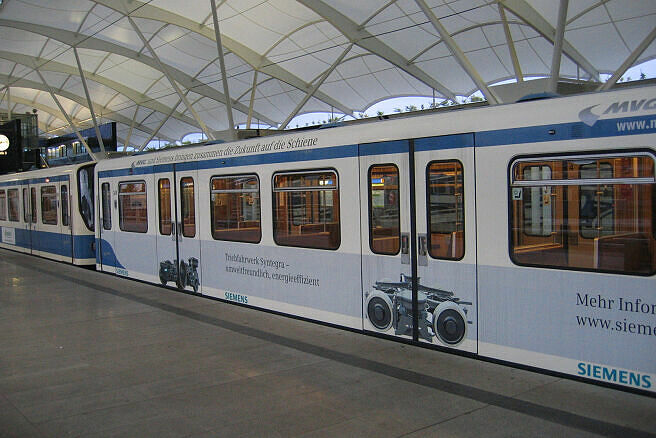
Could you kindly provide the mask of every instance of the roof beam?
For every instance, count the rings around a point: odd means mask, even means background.
[[[524,0],[498,0],[504,7],[520,18],[542,36],[553,44],[555,43],[556,29],[530,5]],[[599,81],[599,73],[597,69],[564,38],[562,52],[575,63],[579,65],[584,70],[595,80]]]
[[[13,87],[31,89],[49,92],[49,91],[45,84],[23,78],[10,77],[6,75],[0,74],[0,82],[10,83],[11,81]],[[105,114],[112,113],[112,117],[115,121],[129,126],[132,120],[118,113],[114,113],[110,110],[101,106],[96,105],[96,108],[101,112]],[[63,90],[58,90],[57,95],[64,97],[85,107],[86,102],[83,98],[73,93]],[[140,124],[136,128],[148,134],[152,133],[152,129]],[[167,140],[174,141],[173,139],[167,138]]]
[[[96,156],[84,139],[81,135],[76,125],[64,109],[59,100],[39,70],[35,69],[34,71],[36,72],[42,81],[44,86],[47,87],[48,91],[50,95],[57,105],[61,113],[62,113],[80,141],[85,147],[88,153],[94,162],[97,162],[98,160]]]
[[[91,114],[98,142],[99,142],[100,151],[104,154],[106,153],[103,140],[100,131],[94,110],[92,100],[90,96],[86,80],[81,64],[77,48],[73,47],[73,51],[75,56],[80,76],[87,101],[89,110]]]
[[[23,30],[47,37],[71,46],[104,52],[109,52],[147,65],[156,70],[160,70],[158,64],[154,59],[129,48],[100,39],[57,28],[12,20],[0,19],[0,26],[10,27]],[[168,65],[169,72],[177,82],[187,89],[191,89],[196,93],[218,102],[225,103],[225,95],[214,88],[197,80],[186,73]],[[235,102],[235,108],[245,114],[249,111],[246,106]],[[257,117],[275,126],[275,121],[264,115],[258,113]],[[53,61],[43,60],[38,68]],[[260,71],[275,70],[275,65],[272,69],[268,67]],[[88,77],[93,80],[91,76],[87,73]],[[147,95],[145,99],[151,99]],[[211,39],[208,35],[202,34]],[[196,23],[196,32],[198,28]]]
[[[236,138],[234,126],[234,121],[232,111],[232,105],[230,97],[225,64],[223,46],[221,40],[221,36],[219,26],[216,3],[215,0],[210,0],[212,12],[216,44],[219,57],[220,68],[222,79],[223,89],[225,97],[225,102],[229,128],[230,137],[234,140]]]
[[[557,89],[558,81],[560,77],[560,72],[561,60],[564,37],[569,0],[560,0],[558,11],[558,18],[552,57],[551,72],[549,83],[549,87],[550,91],[556,93]]]
[[[490,104],[498,104],[499,100],[487,85],[473,65],[438,19],[424,0],[414,0],[431,23],[460,65],[470,77],[485,96]]]
[[[454,93],[438,81],[415,65],[410,63],[407,59],[370,33],[363,29],[357,24],[331,6],[320,0],[298,0],[298,2],[309,8],[319,15],[323,17],[336,28],[352,42],[387,61],[429,87],[439,92],[446,98],[455,102],[456,100]]]
[[[207,137],[214,140],[215,138],[188,100],[168,70],[168,66],[163,63],[132,18],[129,15],[127,18],[131,25],[151,54],[157,63],[161,72],[165,75],[167,79],[196,121]]]
[[[642,53],[649,47],[656,37],[656,26],[646,37],[627,58],[606,83],[602,84],[598,89],[600,91],[604,91],[610,89],[635,62]]]
[[[510,56],[512,61],[515,74],[517,82],[522,82],[524,79],[523,75],[516,51],[510,28],[505,12],[504,6],[499,2],[498,7],[500,16],[502,21]]]
[[[138,0],[129,1],[130,9],[124,0],[93,0],[96,2],[123,14],[173,24],[203,36],[211,40],[215,39],[213,30],[194,21],[180,15]],[[303,80],[282,67],[246,46],[224,35],[222,39],[223,46],[257,70],[301,90],[307,89],[309,85]],[[323,93],[317,92],[315,97],[325,103],[339,109],[345,114],[351,114],[355,112],[342,103]],[[257,114],[258,118],[272,126],[278,123],[261,114]],[[241,109],[237,109],[246,115],[248,108]],[[214,99],[221,102],[225,104],[225,100]],[[194,88],[194,92],[199,92],[198,88]]]
[[[293,112],[290,114],[288,116],[278,129],[280,130],[284,130],[290,122],[310,99],[318,89],[325,81],[328,77],[342,61],[344,58],[353,47],[353,43],[352,42],[323,74],[306,94],[303,99],[299,102]]]

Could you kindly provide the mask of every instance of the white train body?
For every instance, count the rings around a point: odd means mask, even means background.
[[[447,112],[319,130],[282,133],[278,136],[159,152],[102,161],[95,166],[95,208],[96,268],[105,272],[195,292],[205,296],[375,334],[646,392],[656,392],[656,189],[654,163],[656,159],[656,86],[572,97]],[[26,185],[35,176],[12,176],[1,179],[6,186],[11,178]],[[13,225],[3,220],[3,247],[21,248],[4,240],[4,229]]]
[[[86,164],[72,165],[0,176],[0,247],[36,255],[79,265],[94,265],[96,259],[94,225],[95,214],[93,210],[93,165]]]

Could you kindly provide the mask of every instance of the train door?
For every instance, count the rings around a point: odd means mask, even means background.
[[[64,256],[68,261],[69,257],[73,262],[73,241],[71,221],[70,210],[70,203],[69,180],[67,179],[59,183],[59,191],[60,197],[59,208],[61,224],[62,242],[62,247]]]
[[[25,251],[31,254],[35,251],[33,250],[38,247],[38,240],[36,235],[35,218],[36,220],[35,207],[35,200],[32,200],[36,197],[31,193],[36,190],[34,186],[28,184],[22,187],[23,214],[22,221],[24,237]]]
[[[62,226],[59,213],[59,201],[60,183],[46,178],[44,182],[35,189],[36,202],[40,207],[40,211],[37,217],[33,217],[34,224],[38,230],[38,245],[34,248],[55,257],[65,257],[64,246],[65,244]]]
[[[476,276],[475,203],[474,141],[473,134],[456,135],[418,139],[414,141],[414,176],[417,259],[416,267],[417,291],[419,307],[418,324],[418,336],[420,341],[477,353],[477,325],[476,308],[477,286]]]
[[[156,175],[156,183],[158,210],[157,251],[159,266],[159,277],[162,284],[173,282],[180,289],[199,291],[201,278],[200,265],[200,241],[198,223],[196,216],[198,209],[198,172],[187,164],[177,164]]]
[[[363,241],[363,309],[365,330],[373,331],[453,348],[476,351],[475,309],[476,280],[474,223],[465,223],[465,203],[470,203],[467,215],[474,214],[473,134],[360,145],[360,159],[362,212],[361,217]]]

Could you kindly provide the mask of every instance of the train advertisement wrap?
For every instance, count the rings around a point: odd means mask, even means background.
[[[79,264],[94,263],[97,270],[153,283],[172,289],[402,341],[654,395],[656,387],[656,86],[437,113],[311,131],[285,132],[277,136],[102,160],[98,164],[0,177],[0,246]],[[73,242],[71,251],[47,244],[56,235],[63,242]],[[84,251],[95,250],[95,260]]]

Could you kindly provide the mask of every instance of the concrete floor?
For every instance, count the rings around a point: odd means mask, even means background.
[[[0,437],[423,437],[529,437],[656,436],[656,399],[429,350],[239,307],[0,249]]]

